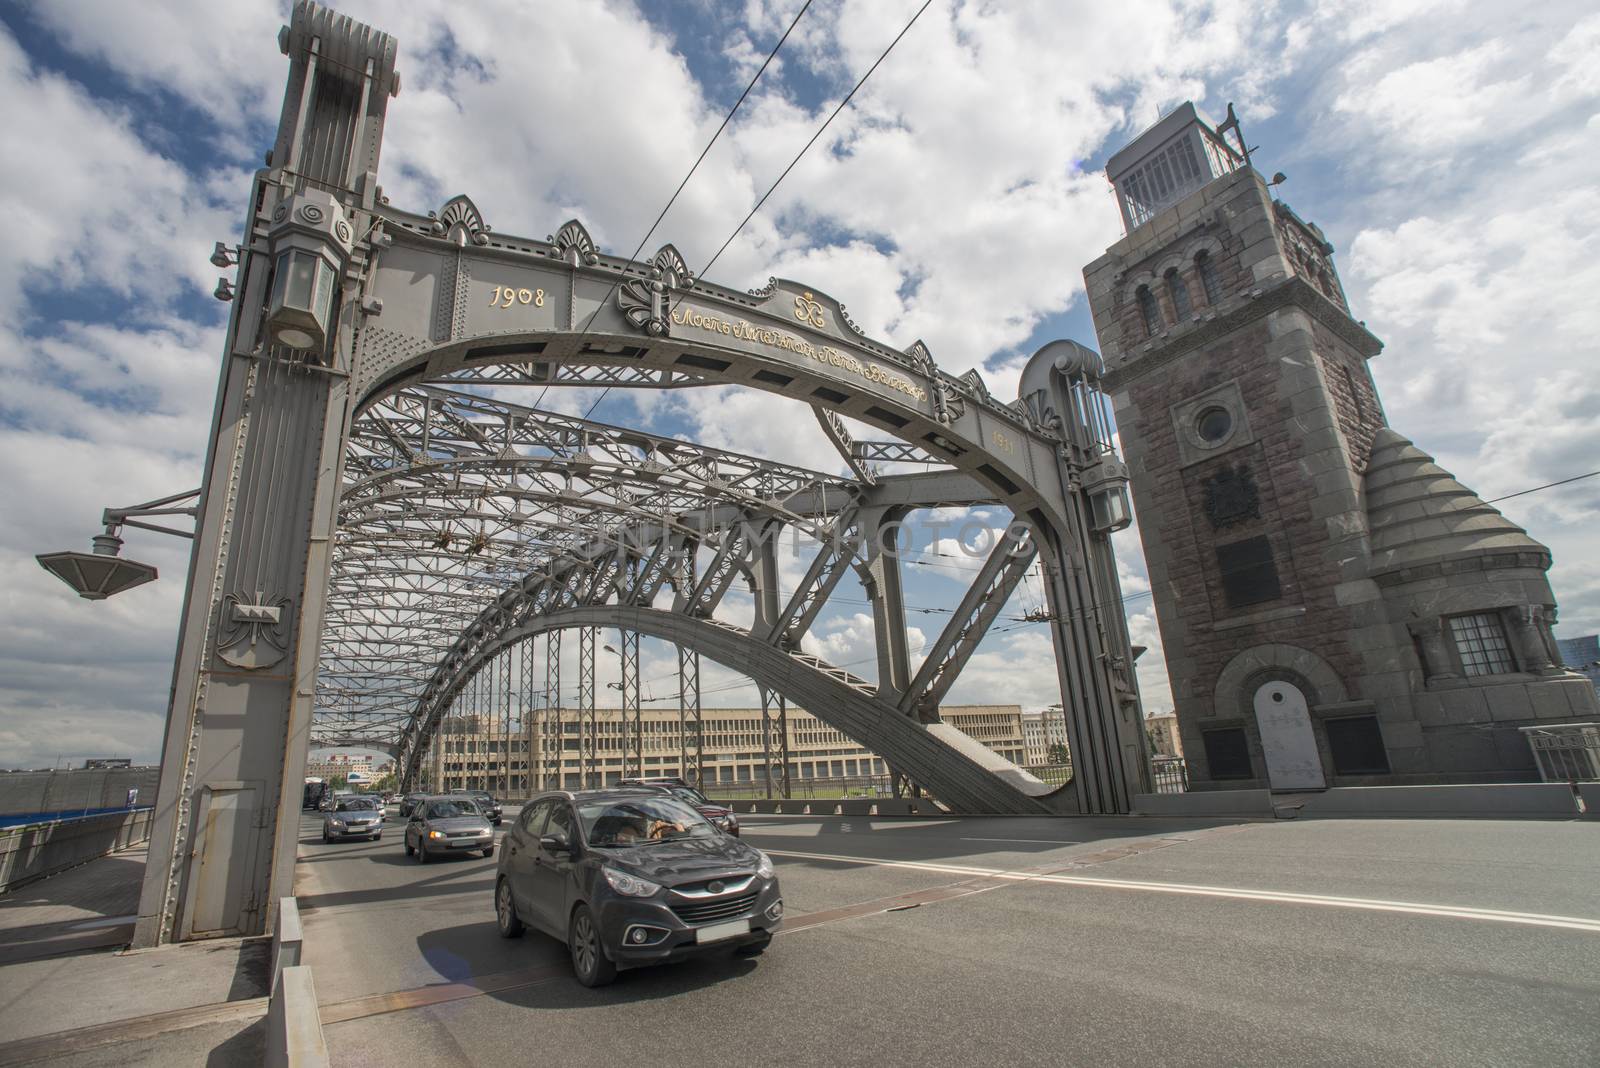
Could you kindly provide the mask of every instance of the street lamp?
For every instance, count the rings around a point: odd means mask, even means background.
[[[119,553],[124,540],[108,527],[107,532],[92,537],[93,553],[70,551],[36,555],[36,559],[47,570],[68,584],[84,599],[100,600],[155,579],[159,575],[155,566],[120,558]]]
[[[274,342],[289,348],[324,354],[332,327],[336,287],[352,249],[353,232],[341,206],[332,195],[318,190],[308,190],[278,202],[268,237],[274,270],[266,317],[266,332]]]
[[[184,515],[194,518],[196,506],[182,506],[180,502],[198,498],[199,489],[126,508],[107,508],[103,513],[104,532],[92,537],[93,553],[67,551],[35,555],[40,565],[68,584],[84,599],[101,600],[155,579],[159,575],[155,566],[119,557],[123,541],[120,535],[121,526],[126,525],[192,539],[193,533],[139,520],[133,517]]]

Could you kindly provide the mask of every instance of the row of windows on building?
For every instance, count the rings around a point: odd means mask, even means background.
[[[1192,317],[1195,311],[1188,283],[1176,266],[1165,271],[1159,285],[1164,289],[1174,316],[1174,323],[1180,323]],[[1214,307],[1220,304],[1223,294],[1221,278],[1214,259],[1208,250],[1202,249],[1193,258],[1194,274],[1200,281],[1207,306]],[[1147,337],[1154,337],[1163,331],[1167,326],[1159,299],[1149,285],[1141,285],[1136,289],[1135,298]]]

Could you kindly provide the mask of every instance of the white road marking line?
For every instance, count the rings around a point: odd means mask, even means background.
[[[1029,882],[1291,904],[1420,915],[1600,933],[1600,919],[1425,903],[1216,886],[1124,880],[1079,876],[1030,874],[999,869],[858,857],[765,850],[775,856],[873,866],[894,867],[957,875],[980,876],[1015,882]]]
[[[992,842],[1009,842],[1039,844],[1074,845],[1084,843],[1076,840],[1055,840],[1020,838],[986,837],[961,837],[961,841]]]

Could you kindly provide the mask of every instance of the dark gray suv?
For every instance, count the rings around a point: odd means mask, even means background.
[[[780,885],[767,855],[720,830],[684,802],[657,790],[618,789],[543,794],[530,801],[507,833],[497,869],[495,904],[500,934],[517,938],[527,925],[567,941],[578,980],[588,987],[610,983],[621,968],[676,961],[723,949],[754,956],[765,949],[783,918]]]

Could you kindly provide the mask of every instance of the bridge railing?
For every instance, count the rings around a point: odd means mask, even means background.
[[[150,833],[150,807],[144,807],[78,818],[57,819],[10,828],[0,833],[0,893],[146,841]]]

